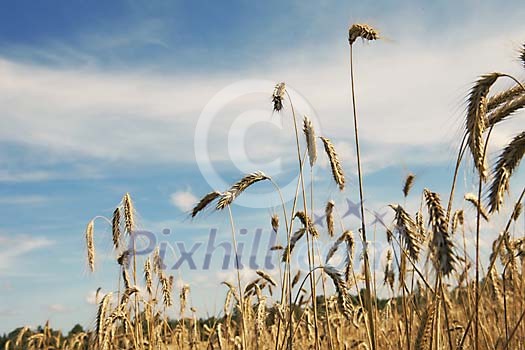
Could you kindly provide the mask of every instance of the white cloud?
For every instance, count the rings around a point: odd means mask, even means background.
[[[24,256],[33,251],[51,246],[54,242],[44,237],[34,237],[27,235],[8,236],[7,234],[0,234],[0,273],[7,270],[15,260]]]
[[[192,209],[193,207],[198,201],[197,197],[190,191],[186,190],[187,191],[178,191],[171,194],[170,199],[172,204],[182,212],[186,212]]]
[[[100,160],[130,164],[194,162],[194,134],[199,115],[215,93],[237,80],[263,77],[277,81],[283,80],[300,92],[315,110],[322,127],[317,133],[330,137],[336,143],[353,145],[350,94],[346,43],[339,43],[305,55],[309,50],[303,47],[281,53],[278,64],[271,58],[256,67],[241,66],[235,75],[226,76],[223,72],[154,74],[86,68],[74,70],[51,68],[0,59],[0,101],[3,109],[2,122],[9,126],[0,128],[1,140],[35,150],[43,150],[56,158],[72,162],[88,157]],[[471,84],[479,74],[494,70],[516,73],[522,69],[513,58],[515,52],[509,41],[519,42],[525,34],[525,29],[517,28],[510,37],[498,31],[479,31],[478,40],[456,42],[444,38],[431,41],[409,37],[397,38],[398,42],[380,41],[366,45],[358,44],[355,49],[357,105],[365,171],[376,170],[394,163],[424,164],[450,161],[451,148],[455,147],[462,128],[464,100]],[[235,130],[234,136],[244,137],[244,143],[236,146],[244,148],[251,163],[280,157],[284,162],[293,161],[293,134],[288,105],[284,114],[272,115],[268,95],[247,95],[231,103],[221,111],[211,125],[212,132],[207,137],[208,152],[212,161],[242,162],[231,157],[237,151],[228,149],[228,136],[237,117],[247,111],[264,111],[270,123],[261,122],[243,130]],[[493,139],[502,145],[512,132],[512,123],[495,131]],[[34,170],[25,177],[32,180],[44,179],[54,175],[40,169]],[[0,180],[9,181],[23,180],[24,176],[3,175],[0,171]],[[353,163],[353,146],[341,150]],[[282,120],[282,128],[276,127],[275,118]],[[268,94],[273,90],[269,83]]]
[[[46,307],[46,308],[49,312],[56,313],[65,313],[71,311],[65,305],[59,304],[51,304]]]
[[[18,195],[16,196],[0,196],[0,204],[17,205],[30,205],[46,203],[49,199],[49,198],[45,196],[33,195],[28,195],[24,196],[22,195]]]

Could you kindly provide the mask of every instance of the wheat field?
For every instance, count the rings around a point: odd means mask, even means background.
[[[293,102],[285,83],[277,84],[271,96],[272,109],[282,118],[292,118],[294,129],[289,132],[295,139],[298,181],[296,194],[292,203],[283,203],[266,222],[283,244],[272,248],[279,252],[279,279],[265,270],[258,270],[256,278],[248,283],[242,280],[238,268],[235,283],[225,282],[220,286],[226,293],[222,309],[217,315],[203,320],[188,302],[193,286],[174,287],[174,278],[163,269],[163,262],[157,250],[147,257],[139,257],[130,246],[139,211],[129,193],[125,194],[109,220],[119,277],[115,282],[114,292],[97,295],[96,321],[94,328],[65,336],[53,330],[49,324],[38,330],[22,328],[3,345],[5,350],[30,349],[193,349],[243,349],[266,350],[299,349],[414,349],[525,349],[525,237],[518,224],[522,217],[522,205],[525,189],[509,183],[525,152],[525,130],[516,130],[516,134],[498,153],[491,165],[486,153],[492,131],[503,121],[515,122],[525,104],[525,88],[520,80],[504,73],[494,72],[481,75],[469,92],[460,143],[449,193],[435,193],[429,183],[422,193],[412,191],[418,174],[409,174],[399,190],[399,203],[385,203],[394,216],[393,222],[381,223],[380,231],[390,245],[384,266],[384,281],[374,278],[366,242],[370,239],[370,228],[365,223],[363,173],[361,167],[357,105],[354,89],[360,82],[354,75],[353,51],[364,49],[362,41],[374,45],[383,35],[367,24],[354,24],[348,30],[350,78],[352,107],[343,126],[355,135],[358,183],[350,190],[358,191],[361,202],[361,226],[355,233],[344,228],[333,201],[314,203],[325,211],[325,230],[314,224],[312,189],[304,184],[304,175],[317,165],[318,158],[326,156],[331,172],[323,175],[331,178],[340,191],[348,191],[342,164],[330,135],[318,135],[309,117],[296,115]],[[268,182],[279,192],[279,184],[261,170],[254,169],[229,187],[205,194],[188,214],[196,222],[204,210],[222,212],[231,224],[231,240],[237,257],[235,219],[232,207],[245,190],[262,182]],[[500,215],[504,206],[513,209],[504,226],[500,227],[489,258],[480,255],[480,242],[486,225],[493,216]],[[473,164],[478,193],[456,193],[458,169],[462,164]],[[93,272],[97,256],[94,242],[98,237],[93,220],[88,223],[84,236],[88,266]],[[299,270],[290,262],[299,241],[307,243],[308,269]],[[321,235],[330,240],[331,249],[323,257],[318,248]],[[493,91],[494,84],[503,78],[514,84],[504,91]],[[330,263],[337,252],[345,257],[344,269],[338,269]],[[464,209],[467,205],[476,211],[475,219],[467,224]],[[408,207],[404,204],[409,196],[420,202],[418,207]],[[518,57],[525,70],[525,45]],[[385,285],[389,295],[379,295],[376,290]],[[361,266],[354,266],[355,256],[361,261]],[[168,311],[175,313],[177,318],[168,317]]]

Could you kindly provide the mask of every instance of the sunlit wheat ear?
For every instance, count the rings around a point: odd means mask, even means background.
[[[345,278],[347,285],[349,285],[353,272],[353,259],[354,255],[355,243],[354,239],[353,232],[349,230],[346,230],[343,234],[345,241],[347,250],[345,258]]]
[[[129,194],[130,193],[126,193],[123,199],[124,212],[126,229],[127,233],[131,235],[132,234],[135,227],[134,210],[133,203]]]
[[[222,350],[224,349],[224,341],[222,328],[222,324],[220,323],[218,323],[216,328],[217,330],[217,338],[219,349]]]
[[[489,121],[489,125],[493,125],[492,118],[492,112],[497,108],[504,104],[508,104],[512,102],[517,97],[525,94],[525,92],[520,84],[513,87],[498,93],[488,98],[487,103],[487,113],[490,113],[488,117]]]
[[[464,213],[462,209],[455,211],[452,217],[452,223],[451,230],[452,228],[452,233],[455,233],[459,225],[463,225],[464,221]]]
[[[395,223],[395,229],[399,234],[410,257],[417,262],[421,248],[421,238],[418,233],[418,228],[415,222],[405,210],[399,205],[389,205],[395,212],[394,225]]]
[[[295,213],[294,218],[299,218],[301,222],[305,229],[307,229],[310,234],[314,237],[319,237],[319,233],[313,222],[310,217],[306,215],[303,211],[299,211]]]
[[[170,307],[172,304],[172,295],[171,297],[172,288],[171,284],[169,280],[166,276],[162,275],[161,275],[159,279],[160,279],[162,289],[163,303],[165,307]]]
[[[277,284],[273,278],[268,274],[265,272],[261,270],[256,270],[257,275],[258,275],[269,283],[276,288]]]
[[[117,249],[119,248],[120,238],[121,233],[120,228],[120,207],[118,207],[114,210],[112,220],[112,236],[114,248]]]
[[[349,231],[345,231],[342,235],[337,238],[337,239],[331,247],[328,252],[325,259],[325,263],[328,263],[330,259],[334,256],[337,251],[339,247],[342,243],[347,241],[347,236]]]
[[[279,228],[279,216],[277,214],[273,214],[271,218],[271,223],[272,229],[274,233],[277,233]]]
[[[146,284],[147,291],[151,296],[152,292],[152,279],[151,266],[150,259],[149,257],[145,260],[144,267],[144,277]]]
[[[122,295],[120,303],[122,305],[126,305],[128,302],[130,297],[134,294],[139,292],[139,290],[138,288],[134,286],[129,286],[131,287],[126,288],[123,294]]]
[[[283,106],[283,102],[286,92],[286,86],[284,82],[283,82],[276,84],[272,96],[273,109],[278,112],[282,110]]]
[[[488,115],[487,118],[488,127],[494,126],[500,122],[505,120],[516,112],[520,110],[525,107],[525,93],[521,87],[519,87],[522,93],[514,98],[510,99],[505,103],[492,110]]]
[[[333,210],[335,205],[334,201],[330,200],[331,201],[328,201],[326,206],[325,209],[325,213],[327,226],[327,230],[330,237],[334,237],[334,223]]]
[[[295,232],[292,236],[290,240],[289,253],[291,254],[294,248],[297,243],[304,235],[306,231],[304,228],[302,228]],[[286,262],[288,259],[288,248],[285,248],[283,254],[282,258],[282,262]]]
[[[317,153],[316,140],[315,131],[313,127],[312,123],[309,118],[305,114],[303,124],[303,131],[305,135],[310,165],[311,167],[315,164],[317,157]]]
[[[520,59],[523,66],[525,67],[525,44],[523,44],[521,50],[520,48],[519,59]]]
[[[472,204],[480,213],[483,218],[487,221],[489,221],[489,218],[487,213],[485,209],[482,204],[478,200],[477,196],[475,194],[471,193],[467,193],[464,195],[464,199]]]
[[[298,270],[296,274],[295,274],[293,279],[292,282],[292,288],[296,286],[299,281],[299,280],[301,276],[301,270]]]
[[[240,180],[236,183],[227,191],[221,195],[216,207],[217,210],[221,210],[232,204],[235,199],[244,191],[249,187],[255,183],[265,180],[271,179],[261,171],[258,171],[247,175]]]
[[[86,228],[85,235],[86,239],[87,255],[88,265],[92,273],[93,271],[94,273],[95,252],[94,241],[94,222],[92,219],[88,224]]]
[[[525,152],[525,130],[515,137],[504,149],[501,153],[495,166],[493,172],[493,177],[489,192],[489,202],[490,212],[499,211],[503,203],[504,195],[509,189],[509,181],[514,172],[519,165]]]
[[[223,284],[228,287],[229,291],[231,292],[237,303],[240,303],[239,295],[237,294],[236,289],[232,284],[226,281],[221,282],[221,284]]]
[[[20,347],[22,343],[24,336],[30,329],[29,327],[25,326],[19,331],[15,340],[15,347]]]
[[[259,339],[264,333],[266,326],[265,328],[266,312],[266,297],[261,297],[259,300],[257,307],[256,314],[255,323],[256,327],[256,337]]]
[[[475,168],[476,168],[484,181],[486,178],[486,158],[484,154],[483,155],[485,146],[483,136],[483,132],[485,131],[487,124],[486,120],[487,104],[487,96],[491,87],[501,75],[500,73],[490,73],[480,77],[472,88],[468,100],[466,123],[467,142],[473,157]]]
[[[199,212],[203,210],[211,203],[220,196],[221,196],[221,193],[217,191],[213,191],[205,195],[195,206],[191,211],[191,217],[194,218]]]
[[[389,249],[387,251],[385,267],[384,272],[384,278],[383,283],[384,285],[388,285],[393,292],[394,288],[395,274],[392,265],[393,259],[392,255],[392,251],[393,250]]]
[[[350,46],[359,38],[370,41],[379,39],[379,35],[377,31],[369,25],[365,24],[353,24],[349,30],[349,40]]]
[[[436,307],[438,304],[435,299],[428,307],[428,308],[423,315],[420,325],[419,325],[415,341],[415,349],[430,349],[430,344],[433,328],[434,319],[436,311]]]
[[[101,302],[100,302],[97,314],[96,323],[96,335],[100,348],[102,345],[103,336],[104,328],[104,322],[106,318],[108,310],[109,310],[109,305],[112,297],[112,293],[110,292],[104,296]]]
[[[341,164],[339,160],[338,156],[332,143],[330,140],[324,137],[320,137],[323,143],[325,151],[329,159],[330,164],[334,180],[339,187],[341,191],[344,189],[345,183],[345,179]]]
[[[332,266],[325,265],[323,268],[324,271],[332,280],[336,289],[338,300],[339,305],[344,316],[350,321],[352,317],[352,304],[349,298],[349,293],[348,288],[343,278],[343,275]]]
[[[186,285],[183,285],[179,294],[180,310],[180,315],[183,315],[186,309],[187,302],[189,291],[190,293],[190,289],[189,285],[185,284]]]
[[[456,258],[453,250],[454,246],[447,230],[447,223],[443,208],[438,194],[425,189],[424,194],[429,214],[429,220],[431,225],[433,237],[430,245],[430,249],[435,268],[445,276],[449,274],[453,271]]]
[[[405,198],[407,197],[409,193],[415,179],[415,175],[411,173],[409,174],[408,174],[404,181],[403,190],[402,189]]]
[[[117,257],[117,262],[120,266],[127,267],[129,264],[129,258],[133,250],[129,249],[124,251]]]

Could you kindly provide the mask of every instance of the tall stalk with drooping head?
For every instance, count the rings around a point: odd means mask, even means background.
[[[479,283],[480,278],[479,274],[480,268],[480,223],[482,214],[481,205],[481,199],[483,183],[487,181],[487,150],[490,136],[496,124],[518,109],[523,107],[523,101],[521,107],[514,106],[510,109],[508,105],[513,102],[511,98],[515,98],[515,94],[507,94],[511,100],[489,113],[490,109],[498,105],[503,103],[504,98],[497,95],[490,100],[488,96],[490,89],[500,77],[507,77],[513,80],[525,91],[525,87],[516,79],[509,75],[495,72],[481,76],[472,88],[468,99],[468,103],[466,119],[466,130],[464,139],[465,147],[469,148],[474,162],[474,166],[477,171],[479,176],[477,198],[476,203],[478,203],[476,222],[475,287],[475,326],[474,330],[475,348],[478,349],[479,345],[479,302],[480,298]],[[450,197],[448,206],[447,219],[450,214],[453,190]],[[456,167],[456,174],[463,151],[460,150]],[[510,177],[506,171],[499,174],[506,178]],[[496,203],[492,202],[492,207],[496,208]],[[485,131],[487,134],[484,139]]]
[[[375,40],[379,38],[377,31],[371,27],[365,24],[353,24],[349,30],[350,62],[350,76],[352,100],[353,114],[354,129],[357,163],[359,188],[361,219],[361,231],[363,243],[363,255],[365,271],[365,281],[366,287],[365,291],[366,305],[368,317],[371,343],[372,350],[377,350],[377,345],[375,327],[375,319],[372,301],[371,284],[371,277],[368,253],[366,230],[363,189],[361,163],[359,139],[358,134],[358,122],[356,108],[355,85],[354,78],[353,55],[353,45],[358,38],[365,40]]]

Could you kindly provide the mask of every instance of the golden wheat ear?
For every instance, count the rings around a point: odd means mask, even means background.
[[[336,183],[341,191],[344,190],[345,184],[345,179],[341,164],[334,146],[330,140],[330,139],[324,137],[320,137],[323,143],[325,151],[328,157],[330,164],[333,178]]]
[[[92,273],[93,271],[94,273],[95,252],[94,241],[94,220],[91,220],[88,224],[86,228],[85,235],[86,241],[87,255],[88,265]]]
[[[487,212],[484,207],[482,203],[479,202],[477,197],[475,194],[471,193],[467,193],[466,195],[465,193],[464,199],[469,202],[479,211],[481,215],[485,220],[485,221],[489,221],[489,218]]]
[[[493,172],[493,177],[489,192],[489,202],[490,212],[499,211],[503,203],[505,192],[508,192],[510,178],[519,165],[525,152],[525,132],[522,132],[513,139],[504,149],[501,153],[495,166]]]
[[[279,112],[283,109],[283,102],[286,92],[286,86],[284,82],[283,82],[276,84],[272,95],[272,99],[273,107],[274,111]]]
[[[395,225],[395,229],[399,234],[404,247],[408,253],[412,260],[417,261],[418,259],[421,248],[421,237],[420,237],[417,224],[403,208],[402,206],[398,205],[389,205],[395,212],[395,216],[394,221]]]
[[[191,211],[191,217],[194,218],[197,214],[203,210],[211,203],[220,196],[221,196],[221,193],[217,191],[213,191],[205,195],[195,206]]]
[[[349,28],[348,35],[348,39],[351,46],[358,38],[362,38],[364,40],[370,41],[380,39],[379,34],[377,30],[366,24],[354,24]]]
[[[232,186],[229,190],[222,194],[216,206],[216,210],[221,210],[232,204],[235,199],[236,198],[249,187],[256,183],[260,181],[267,180],[271,178],[260,171],[258,171],[247,175],[240,180]]]
[[[407,197],[413,185],[415,179],[415,175],[411,173],[407,175],[407,176],[405,179],[402,191],[405,198]]]
[[[438,271],[446,277],[454,270],[454,265],[456,261],[456,256],[454,252],[454,246],[447,228],[448,226],[442,205],[441,204],[439,195],[425,188],[424,194],[429,214],[429,220],[431,224],[433,236],[430,245],[430,249],[435,268]]]
[[[480,77],[471,89],[468,102],[466,121],[466,127],[467,143],[473,157],[475,167],[478,171],[482,179],[486,180],[486,158],[484,153],[485,147],[483,135],[487,125],[486,119],[487,105],[487,96],[491,87],[501,75],[500,73],[490,73]]]
[[[333,210],[335,206],[335,204],[333,200],[331,200],[327,202],[325,209],[325,213],[327,228],[328,233],[330,237],[334,237],[334,223]]]
[[[303,131],[305,135],[310,165],[311,167],[315,164],[317,157],[317,152],[315,131],[312,123],[309,118],[305,114],[303,122]]]

